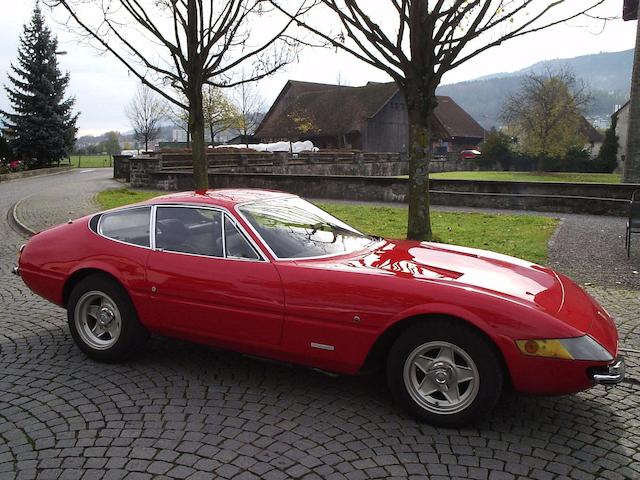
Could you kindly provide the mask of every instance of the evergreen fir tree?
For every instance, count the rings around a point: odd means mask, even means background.
[[[617,155],[619,147],[619,138],[616,134],[616,131],[618,119],[618,114],[614,113],[611,118],[611,124],[605,133],[605,137],[597,158],[598,167],[603,171],[609,173],[615,170],[617,166]]]
[[[5,117],[4,124],[11,138],[11,147],[31,168],[45,166],[68,156],[73,148],[75,142],[77,114],[73,114],[72,109],[75,102],[74,98],[64,98],[69,81],[69,74],[62,74],[58,67],[56,53],[58,42],[46,25],[38,2],[36,2],[31,22],[24,27],[19,46],[17,65],[11,64],[12,74],[8,75],[12,88],[4,86],[13,109],[13,113],[0,111],[1,116]]]

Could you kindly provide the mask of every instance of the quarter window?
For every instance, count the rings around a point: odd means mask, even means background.
[[[168,251],[193,254],[214,257],[223,257],[222,230],[222,213],[216,210],[182,207],[157,207],[155,233],[156,248]]]
[[[150,207],[144,207],[104,214],[100,217],[99,228],[99,233],[108,238],[135,245],[146,247],[150,247],[149,231],[150,229]]]
[[[247,259],[256,260],[260,260],[259,256],[242,233],[237,228],[231,220],[225,215],[225,239],[226,255],[227,257]]]

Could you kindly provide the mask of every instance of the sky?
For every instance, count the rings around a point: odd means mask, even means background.
[[[486,51],[471,61],[448,73],[442,83],[453,83],[495,73],[516,71],[539,61],[603,52],[627,50],[634,47],[637,22],[625,22],[618,18],[605,23],[586,19],[577,20],[507,42],[496,48]],[[80,42],[56,21],[58,17],[46,11],[47,23],[60,40],[59,50],[68,52],[58,58],[62,69],[71,73],[71,80],[68,92],[76,98],[76,108],[81,114],[78,123],[79,135],[102,133],[109,130],[127,131],[131,129],[124,111],[135,92],[138,82],[120,63],[108,54],[100,54],[93,48]],[[356,86],[365,84],[369,81],[390,81],[385,74],[354,59],[347,54],[330,49],[305,49],[298,61],[277,74],[260,81],[258,88],[267,106],[271,104],[288,79],[328,83],[339,83]],[[31,17],[33,4],[30,0],[13,1],[10,9],[4,9],[0,21],[0,84],[6,85],[10,63],[15,61],[22,27]],[[607,0],[597,13],[607,17],[620,17],[623,0]],[[9,108],[5,93],[0,92],[0,110]],[[568,0],[571,4],[583,0]],[[3,4],[10,0],[0,0]]]

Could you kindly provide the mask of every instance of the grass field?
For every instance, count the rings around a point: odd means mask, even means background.
[[[548,241],[558,225],[558,219],[538,216],[443,212],[432,212],[432,222],[436,240],[440,242],[490,250],[526,259],[539,264],[546,263],[548,255]],[[340,219],[366,233],[392,238],[406,238],[407,208],[324,203],[319,201],[319,206]],[[149,199],[162,193],[155,191],[137,191],[125,189],[117,189],[99,193],[97,199],[103,209],[112,208]]]
[[[75,155],[71,155],[71,165],[75,167],[84,168],[89,168],[112,167],[113,165],[111,156],[107,155],[85,155],[81,156]]]
[[[542,172],[511,172],[477,171],[460,171],[458,172],[452,172],[434,173],[430,175],[431,178],[436,179],[465,180],[486,180],[509,181],[550,182],[587,183],[603,183],[614,184],[622,182],[619,174],[587,173]]]
[[[120,189],[107,190],[99,193],[96,198],[102,209],[108,209],[139,202],[152,198],[167,192],[139,190],[132,190],[124,188]]]

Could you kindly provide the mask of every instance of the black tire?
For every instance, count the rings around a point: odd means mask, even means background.
[[[502,364],[495,347],[485,336],[474,328],[457,319],[440,318],[428,320],[410,327],[401,334],[392,345],[387,360],[387,382],[395,400],[414,417],[433,425],[452,428],[467,426],[482,418],[493,409],[501,395],[504,375]],[[467,377],[472,379],[457,383],[458,379]],[[452,364],[446,361],[450,357],[454,359]],[[455,391],[459,397],[456,404]]]
[[[72,336],[77,346],[88,356],[96,361],[108,363],[117,363],[125,361],[130,358],[139,351],[149,337],[148,331],[140,324],[134,307],[128,294],[119,283],[106,275],[94,274],[83,279],[72,289],[67,306],[68,325]],[[86,310],[94,307],[107,309],[108,317],[113,319],[101,329],[105,331],[101,337],[91,332],[91,322],[95,317],[94,328],[98,321],[95,316],[83,314]],[[111,329],[116,335],[107,330],[110,325],[114,325]],[[101,299],[105,300],[101,307]]]

